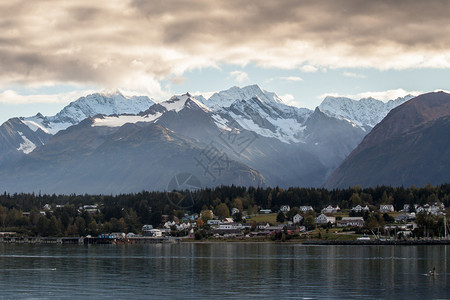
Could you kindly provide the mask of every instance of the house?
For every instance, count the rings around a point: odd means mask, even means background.
[[[278,225],[274,226],[269,226],[264,230],[271,232],[278,232],[282,231],[285,227],[285,225]]]
[[[420,206],[415,206],[415,209],[416,213],[420,213],[426,211],[424,207]]]
[[[312,211],[315,210],[311,207],[313,206],[301,206],[300,205],[299,210],[304,213],[308,211]]]
[[[439,205],[436,203],[432,205],[431,205],[429,209],[429,213],[431,213],[433,215],[437,215],[441,214],[441,209],[445,208],[446,207],[442,204],[443,205]]]
[[[303,218],[300,214],[296,214],[293,218],[293,223],[295,224],[299,224],[303,219]]]
[[[154,237],[161,237],[162,235],[162,231],[159,229],[149,229],[151,230],[143,231],[143,235],[145,236]]]
[[[411,208],[410,204],[404,204],[403,209],[400,211],[405,212],[409,212],[410,210],[410,206]]]
[[[340,227],[363,227],[364,225],[364,219],[361,217],[345,217],[341,219],[343,220],[338,220],[337,222],[337,226]]]
[[[331,217],[327,216],[326,215],[322,213],[322,214],[315,218],[315,223],[319,225],[324,224],[328,224],[329,221],[332,224],[336,223],[336,219],[335,217]]]
[[[231,215],[234,215],[239,213],[240,212],[238,208],[232,208],[231,213]]]
[[[224,218],[223,223],[233,223],[234,222],[233,218]]]
[[[218,228],[219,229],[227,230],[230,229],[230,230],[233,229],[237,229],[237,228],[236,224],[232,223],[227,223],[223,224],[220,224]]]
[[[257,225],[257,229],[260,230],[267,230],[265,229],[269,228],[270,225],[267,223],[260,223],[258,224]]]
[[[252,223],[238,223],[238,227],[244,229],[251,229],[252,225]]]
[[[143,228],[142,226],[141,231],[148,231],[154,228],[153,227],[152,225],[143,225]]]
[[[339,212],[340,210],[339,206],[333,207],[332,205],[328,205],[325,209],[324,207],[321,212],[324,214],[331,214]]]
[[[368,206],[367,205],[364,207],[360,206],[362,205],[358,205],[354,207],[351,210],[354,212],[358,213],[365,212],[369,212],[370,210]]]
[[[280,209],[281,212],[285,213],[290,211],[290,206],[288,205],[282,205]]]
[[[164,223],[163,227],[169,229],[173,226],[176,226],[176,222],[174,221],[168,221]]]
[[[395,220],[396,223],[412,221],[413,220],[415,220],[415,214],[411,214],[406,213],[402,214],[401,214],[396,217]]]
[[[272,211],[269,209],[262,209],[258,212],[261,214],[270,214]]]
[[[381,213],[385,213],[394,212],[395,211],[393,205],[383,204],[381,205],[380,206],[380,211]]]
[[[207,224],[210,225],[218,225],[222,222],[221,221],[216,219],[211,219],[213,220],[207,220]]]

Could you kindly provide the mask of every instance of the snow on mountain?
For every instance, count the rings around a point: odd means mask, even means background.
[[[237,100],[227,108],[221,108],[217,113],[221,118],[216,117],[215,119],[222,127],[225,125],[222,120],[231,118],[239,124],[242,128],[253,131],[262,136],[275,138],[285,143],[292,143],[303,142],[302,133],[304,129],[304,123],[308,117],[312,112],[308,110],[302,110],[294,108],[291,110],[281,110],[270,106],[258,97],[256,96],[248,100]]]
[[[114,92],[115,93],[92,94],[85,97],[82,97],[66,106],[63,110],[53,117],[49,117],[50,122],[61,123],[69,122],[68,123],[76,124],[89,117],[99,114],[107,115],[120,114],[136,114],[149,108],[149,107],[155,103],[147,97],[126,97],[118,91]]]
[[[264,90],[257,85],[251,85],[243,88],[235,87],[214,94],[207,100],[202,102],[214,111],[214,119],[218,127],[224,129],[229,129],[226,120],[235,120],[242,128],[253,131],[262,136],[275,138],[285,143],[292,143],[303,142],[302,133],[304,129],[303,124],[312,113],[311,110],[304,108],[298,108],[286,105],[275,93],[268,92]]]
[[[36,147],[36,145],[27,138],[23,133],[19,131],[18,134],[22,137],[23,141],[23,144],[22,142],[17,150],[27,154],[33,151]]]
[[[199,96],[195,97],[194,98],[191,94],[187,93],[185,94],[171,97],[170,99],[159,103],[158,104],[162,106],[168,111],[173,111],[178,112],[182,110],[183,108],[188,107],[195,108],[199,108],[205,111],[206,112],[210,112],[211,110],[204,104],[203,104],[201,100],[195,99]],[[198,99],[205,99],[202,97]]]
[[[120,127],[127,123],[139,123],[141,122],[150,123],[154,122],[165,113],[169,111],[173,111],[178,113],[184,109],[199,109],[208,113],[212,111],[202,103],[193,97],[188,93],[182,95],[174,96],[168,100],[160,102],[156,105],[147,110],[135,115],[131,115],[127,114],[119,115],[102,116],[94,119],[92,126]]]
[[[92,126],[94,127],[98,126],[113,127],[118,127],[122,126],[127,123],[131,123],[133,124],[142,122],[146,122],[148,123],[153,121],[162,115],[161,113],[157,113],[153,115],[149,114],[143,116],[139,115],[120,115],[100,117],[94,119]]]
[[[364,98],[359,100],[355,100],[344,97],[335,97],[329,96],[325,98],[319,107],[321,111],[331,116],[338,118],[350,120],[365,130],[368,131],[380,122],[389,112],[389,111],[414,97],[410,95],[406,96],[385,102],[372,98]]]
[[[77,124],[88,117],[92,117],[99,114],[107,115],[136,114],[147,109],[155,103],[146,96],[138,96],[126,97],[118,91],[110,93],[97,93],[82,97],[66,106],[55,116],[45,117],[41,114],[31,117],[21,119],[29,128],[35,131],[39,128],[45,132],[50,134],[54,134],[71,126]]]
[[[264,90],[257,85],[252,85],[241,88],[235,86],[227,90],[216,93],[213,94],[209,99],[204,102],[204,104],[211,108],[218,107],[228,107],[237,100],[247,100],[256,97],[267,103],[278,104],[284,104],[282,100],[274,93],[268,92]]]

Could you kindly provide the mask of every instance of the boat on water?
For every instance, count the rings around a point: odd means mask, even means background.
[[[363,235],[365,236],[362,236],[356,239],[359,241],[370,241],[371,240],[369,236]]]

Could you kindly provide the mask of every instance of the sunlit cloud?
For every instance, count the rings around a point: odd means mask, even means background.
[[[281,81],[282,80],[286,81],[299,82],[304,80],[300,77],[296,76],[289,76],[287,77],[280,77]]]
[[[357,78],[362,79],[367,77],[365,75],[349,72],[343,72],[343,75],[346,77]]]
[[[46,94],[24,95],[20,94],[13,90],[7,90],[0,93],[0,103],[12,105],[21,105],[33,103],[68,103],[88,94],[95,93],[91,90],[84,90],[80,91],[63,93],[53,94]]]
[[[317,70],[319,69],[311,65],[303,65],[305,66],[301,66],[300,69],[303,72],[310,73],[315,72],[319,71]]]
[[[206,0],[184,1],[165,1],[123,0],[99,1],[83,0],[75,1],[18,1],[3,1],[0,5],[0,22],[2,30],[0,41],[0,88],[16,84],[26,86],[41,86],[48,82],[55,84],[76,84],[114,88],[129,88],[130,82],[136,90],[154,90],[161,95],[165,92],[153,83],[147,89],[145,77],[159,82],[165,79],[180,82],[187,71],[205,68],[216,68],[222,64],[241,66],[253,64],[259,67],[316,72],[320,70],[343,68],[374,68],[380,70],[422,68],[450,68],[450,28],[448,24],[449,1],[369,1],[357,0],[293,1],[289,0],[271,1],[250,0],[244,2],[236,0],[213,2]],[[243,73],[235,73],[234,78],[238,83],[248,79]]]
[[[235,81],[239,83],[243,83],[244,82],[249,81],[249,77],[247,73],[242,71],[233,71],[229,73],[229,77],[233,79]]]

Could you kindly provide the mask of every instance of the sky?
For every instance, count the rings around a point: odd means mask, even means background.
[[[221,1],[201,0],[184,1],[146,0],[85,0],[69,1],[47,0],[12,0],[0,2],[0,124],[14,116],[31,116],[39,112],[45,115],[53,115],[70,102],[89,93],[118,89],[127,95],[146,95],[158,101],[164,100],[175,94],[188,92],[206,95],[235,86],[258,84],[265,90],[277,93],[287,104],[314,109],[326,95],[345,96],[357,99],[371,96],[384,101],[406,95],[441,90],[450,90],[450,1],[380,0],[376,1],[354,0],[282,0],[272,1],[250,0],[225,0]]]

